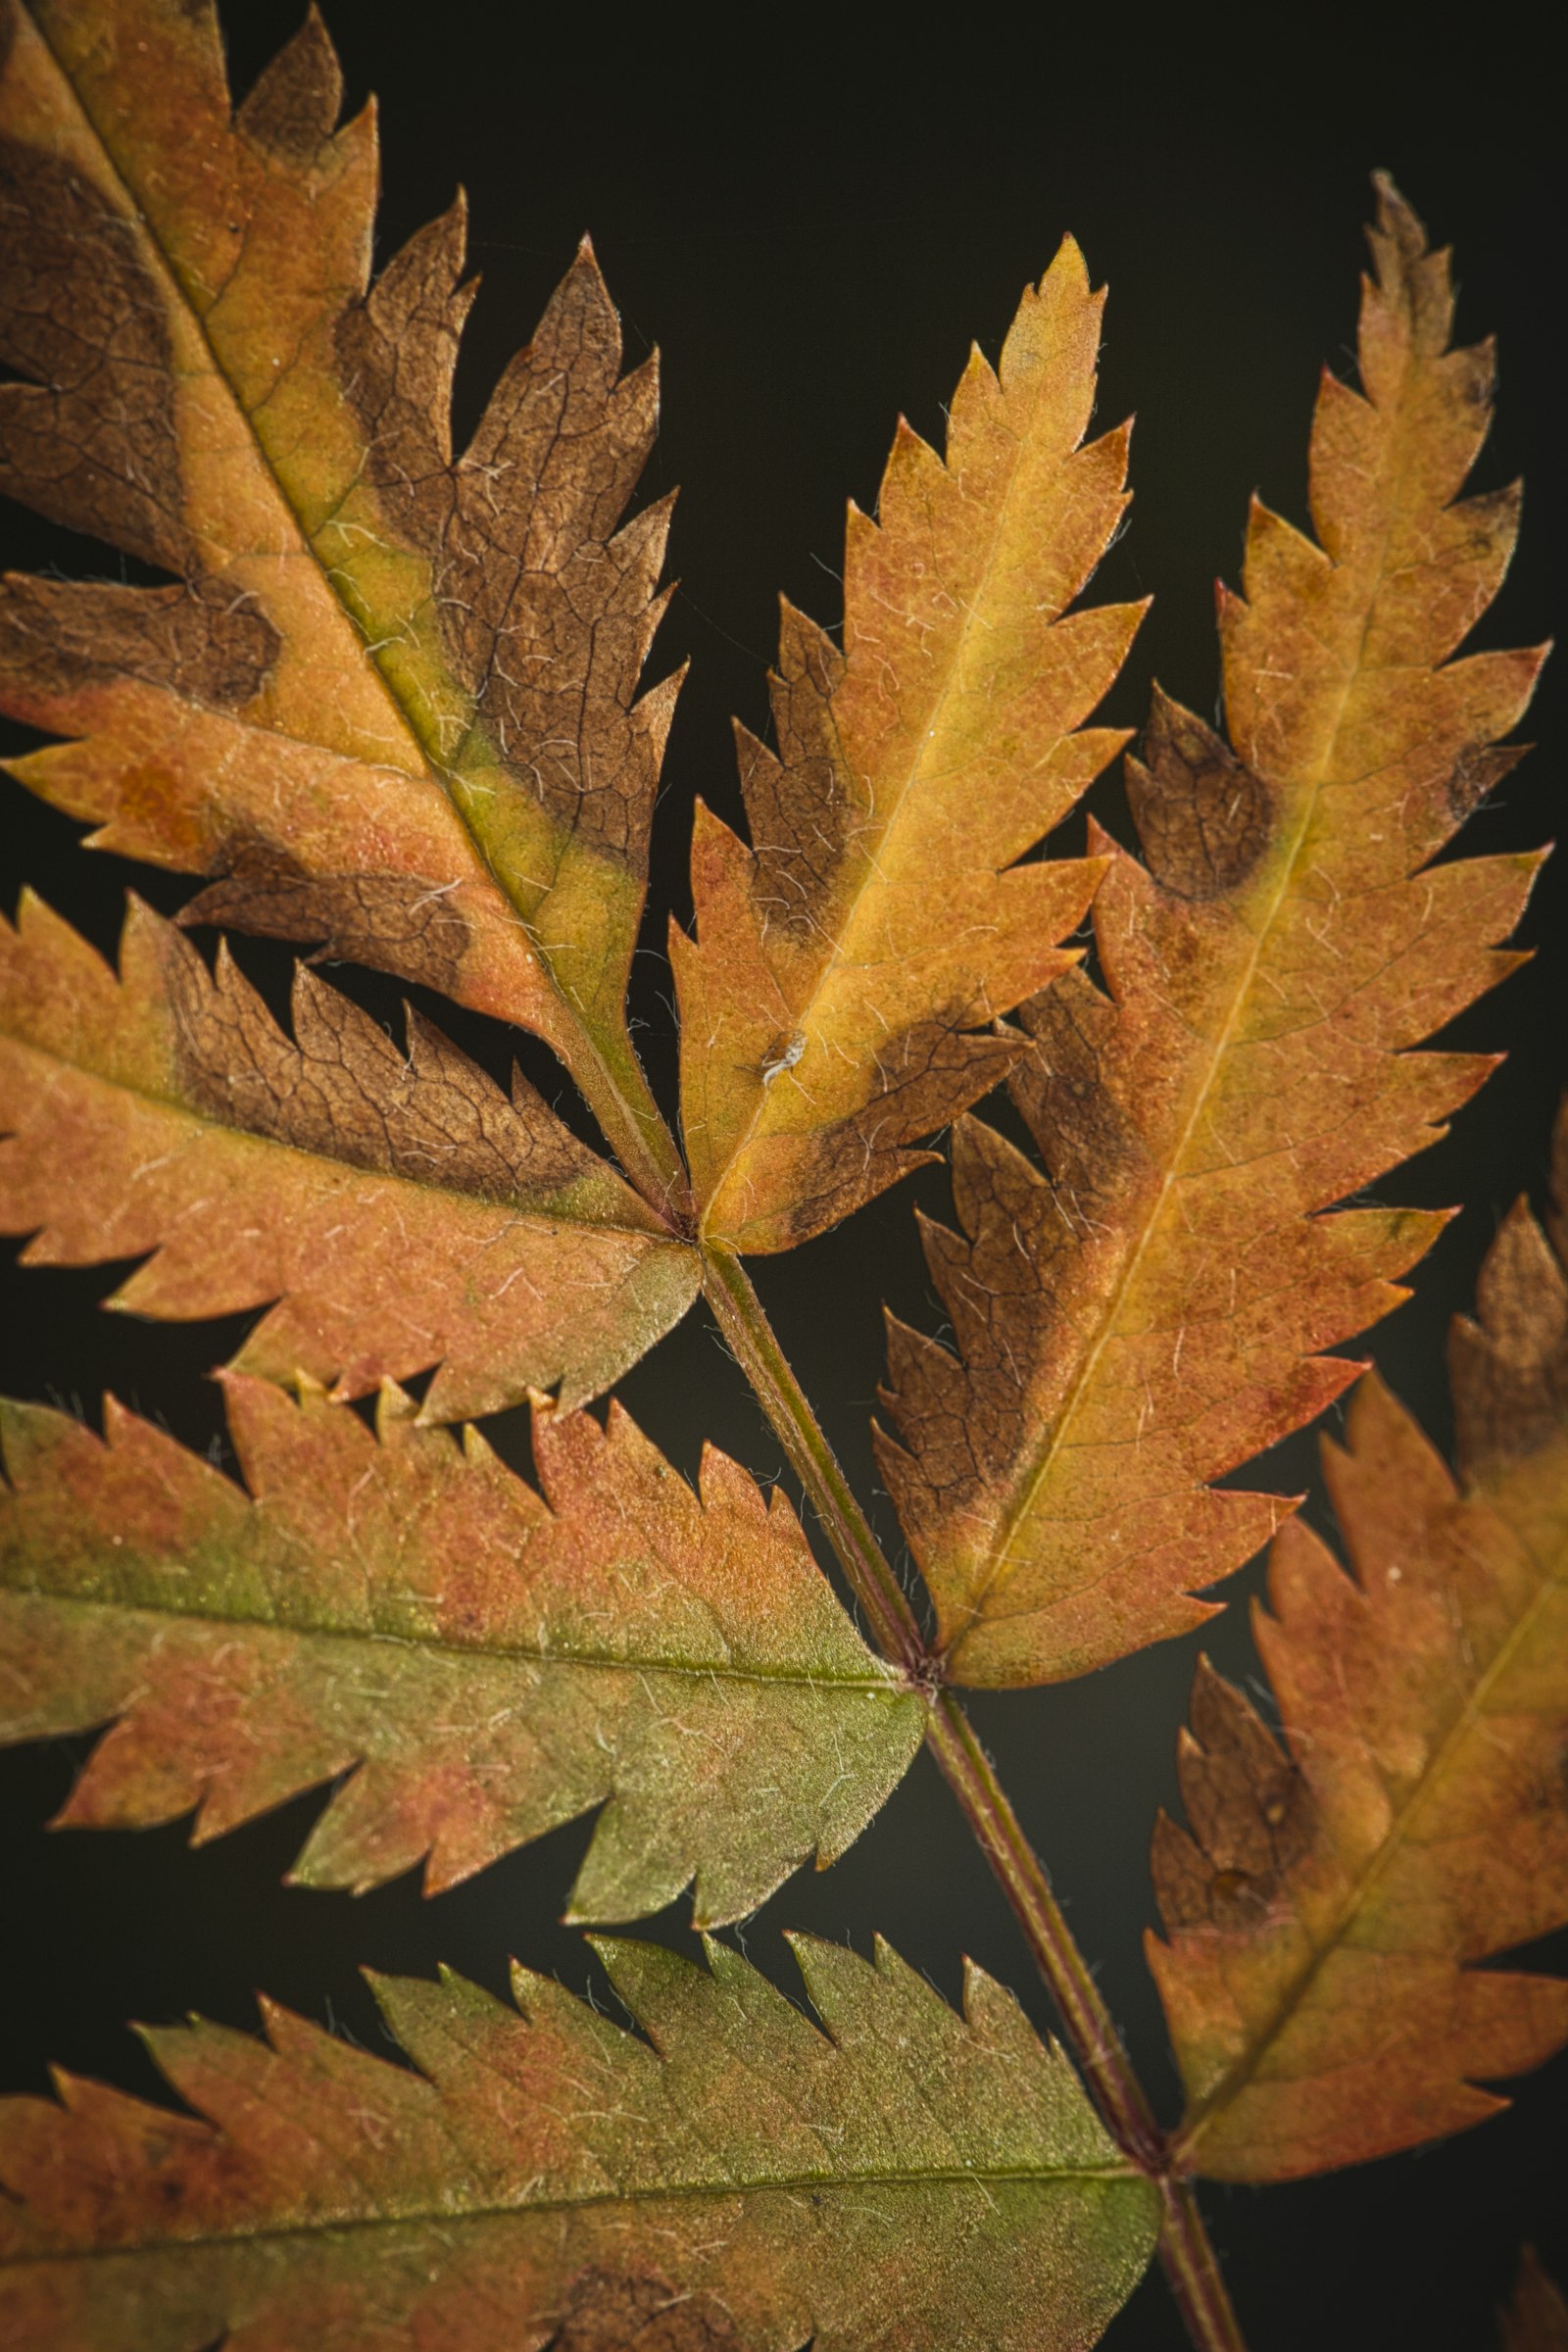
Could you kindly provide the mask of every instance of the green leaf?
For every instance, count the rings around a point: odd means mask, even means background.
[[[502,1465],[482,1439],[421,1426],[400,1390],[383,1390],[379,1437],[310,1388],[297,1405],[270,1384],[227,1375],[229,1418],[251,1493],[110,1402],[107,1443],[46,1407],[0,1403],[10,1492],[0,1490],[0,1628],[9,1667],[0,1694],[0,1738],[16,1740],[115,1722],[60,1817],[72,1825],[137,1827],[199,1808],[196,1837],[210,1838],[357,1765],[317,1825],[294,1875],[310,1885],[368,1887],[427,1858],[427,1889],[445,1887],[518,1844],[608,1800],[572,1896],[575,1917],[604,1922],[660,1910],[696,1876],[696,1922],[719,1925],[753,1910],[813,1849],[821,1868],[845,1850],[898,1784],[923,1735],[924,1702],[864,1646],[815,1564],[789,1503],[709,1448],[699,1498],[617,1406],[608,1424],[536,1406],[533,1443],[546,1500]]]
[[[826,2037],[732,1950],[709,1946],[710,1974],[654,1945],[601,1943],[615,1987],[650,2035],[651,2048],[545,1979],[515,1972],[516,2013],[462,1980],[382,1982],[377,1995],[417,2075],[356,2051],[283,2011],[270,2015],[272,2046],[211,2024],[148,2034],[161,2067],[202,2120],[188,2120],[93,2086],[66,2082],[62,2105],[22,2098],[0,2108],[0,2325],[18,2352],[197,2352],[225,2333],[256,2352],[333,2341],[384,2351],[440,2342],[444,2352],[533,2352],[571,2321],[592,2341],[662,2309],[671,2346],[720,2352],[1073,2352],[1095,2341],[1143,2273],[1157,2234],[1157,2192],[1117,2156],[1060,2052],[1040,2044],[1008,1993],[971,1968],[963,2021],[884,1945],[874,1963],[803,1937],[796,1954]]]

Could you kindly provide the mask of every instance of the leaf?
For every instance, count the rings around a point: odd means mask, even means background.
[[[0,307],[0,356],[31,381],[0,390],[0,486],[44,514],[174,573],[164,589],[12,578],[0,597],[0,709],[75,740],[13,763],[13,773],[57,806],[98,823],[97,844],[212,878],[186,916],[311,942],[429,985],[545,1036],[567,1062],[636,1175],[662,1200],[668,1181],[615,1097],[652,1110],[624,1027],[622,1000],[644,894],[649,822],[675,680],[637,700],[635,683],[657,623],[668,501],[619,522],[656,427],[655,364],[619,381],[619,328],[590,252],[580,252],[529,346],[504,373],[467,451],[451,455],[450,385],[466,310],[462,204],[416,236],[369,285],[377,161],[371,113],[336,130],[341,75],[315,11],[232,116],[212,0],[8,0],[0,125],[9,269]]]
[[[1541,2262],[1535,2248],[1527,2245],[1522,2252],[1514,2292],[1507,2307],[1500,2314],[1500,2352],[1568,2352],[1568,2304]]]
[[[700,808],[692,867],[699,941],[671,934],[682,1014],[684,1134],[708,1238],[737,1251],[778,1251],[822,1231],[931,1155],[906,1149],[989,1090],[1018,1054],[1016,1041],[974,1034],[1076,958],[1055,944],[1080,921],[1101,869],[1095,861],[1013,863],[1065,815],[1125,736],[1081,724],[1115,679],[1143,608],[1112,605],[1066,615],[1124,514],[1125,428],[1080,448],[1093,406],[1100,309],[1070,239],[1037,289],[1027,289],[996,371],[974,351],[951,409],[946,462],[901,422],[874,521],[851,507],[846,563],[844,651],[786,604],[772,693],[778,754],[739,731],[751,848]]]
[[[424,1429],[401,1391],[383,1391],[378,1437],[310,1389],[297,1405],[269,1384],[227,1376],[229,1423],[251,1494],[110,1401],[105,1444],[66,1416],[39,1406],[0,1403],[10,1493],[0,1488],[0,1616],[8,1664],[0,1739],[29,1739],[115,1721],[58,1818],[66,1825],[133,1828],[199,1808],[195,1837],[205,1839],[345,1771],[293,1874],[303,1883],[364,1889],[426,1860],[430,1893],[609,1798],[571,1898],[577,1919],[626,1919],[662,1909],[696,1876],[697,1924],[718,1925],[754,1910],[813,1848],[821,1868],[845,1850],[900,1780],[924,1733],[924,1705],[864,1646],[818,1570],[782,1492],[765,1504],[749,1477],[718,1451],[705,1453],[700,1500],[617,1406],[605,1432],[587,1415],[535,1410],[534,1448],[546,1501],[501,1464],[480,1436]]]
[[[1470,808],[1521,755],[1491,743],[1521,716],[1542,657],[1530,652],[1445,660],[1495,594],[1515,536],[1515,492],[1453,502],[1488,421],[1491,351],[1449,351],[1447,258],[1426,254],[1419,225],[1388,182],[1380,182],[1375,282],[1363,293],[1360,394],[1324,375],[1311,440],[1311,503],[1320,548],[1254,504],[1241,598],[1220,591],[1220,628],[1231,745],[1159,693],[1128,785],[1148,865],[1094,835],[1110,861],[1094,907],[1104,991],[1073,969],[1022,1009],[1033,1050],[1009,1080],[1050,1176],[984,1124],[962,1120],[952,1142],[956,1232],[924,1221],[926,1255],[954,1330],[954,1352],[894,1320],[885,1401],[904,1443],[878,1431],[878,1462],[936,1604],[950,1679],[978,1686],[1055,1682],[1195,1627],[1213,1611],[1190,1593],[1233,1572],[1267,1540],[1289,1503],[1209,1484],[1324,1409],[1359,1367],[1319,1353],[1385,1314],[1405,1295],[1396,1284],[1442,1230],[1443,1215],[1368,1205],[1322,1214],[1432,1142],[1493,1065],[1485,1055],[1410,1052],[1520,960],[1488,949],[1515,924],[1539,859],[1518,857],[1431,864]]]
[[[438,1364],[422,1412],[427,1421],[486,1412],[558,1383],[564,1407],[600,1392],[635,1361],[683,1314],[697,1288],[697,1259],[614,1172],[571,1137],[519,1076],[510,1101],[440,1033],[410,1011],[406,1055],[353,1004],[303,970],[297,974],[290,1044],[225,953],[214,978],[181,935],[133,900],[122,947],[121,981],[77,935],[28,895],[18,931],[0,922],[0,1093],[11,1137],[0,1145],[0,1231],[32,1233],[27,1263],[89,1263],[155,1250],[110,1303],[160,1319],[214,1316],[276,1300],[233,1359],[241,1369],[279,1380],[304,1372],[347,1398]]]
[[[1500,1230],[1481,1278],[1479,1326],[1460,1325],[1452,1356],[1466,1478],[1458,1485],[1405,1413],[1371,1375],[1354,1393],[1345,1449],[1324,1446],[1331,1492],[1356,1575],[1352,1581],[1301,1522],[1281,1529],[1254,1633],[1283,1718],[1283,1750],[1242,1694],[1201,1666],[1179,1768],[1193,1838],[1161,1817],[1152,1865],[1169,1942],[1149,1941],[1189,2100],[1175,2160],[1221,2179],[1273,2180],[1367,2159],[1483,2120],[1505,2102],[1475,2083],[1527,2071],[1568,2039],[1568,1983],[1477,1964],[1568,1922],[1568,1281],[1523,1201]],[[1568,1200],[1568,1115],[1558,1128],[1555,1185]]]
[[[335,2339],[391,2348],[440,2341],[454,2352],[531,2352],[570,2320],[666,2308],[672,2352],[791,2352],[809,2337],[817,2351],[1063,2352],[1095,2342],[1145,2268],[1157,2231],[1157,2193],[1115,2153],[1059,2050],[1042,2047],[1008,1994],[970,1967],[962,2021],[883,1945],[874,1964],[803,1936],[795,1952],[826,2036],[730,1949],[710,1944],[708,1973],[654,1945],[611,1940],[596,1946],[652,2048],[537,1975],[514,1971],[517,2013],[460,1979],[380,1981],[377,1998],[418,2076],[353,2050],[284,2011],[269,2011],[272,2047],[212,2024],[147,2034],[160,2065],[201,2121],[67,2079],[62,2105],[19,2098],[0,2107],[0,2311],[18,2352],[70,2342],[81,2352],[197,2352],[231,2327],[259,2350]]]

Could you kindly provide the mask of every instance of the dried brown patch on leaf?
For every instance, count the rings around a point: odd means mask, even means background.
[[[390,968],[448,996],[461,995],[463,965],[471,935],[467,920],[453,903],[451,892],[427,877],[381,874],[312,876],[286,849],[259,839],[231,845],[229,873],[195,896],[177,917],[183,928],[226,925],[262,935],[317,943],[314,960],[351,960]]]
[[[925,1226],[927,1257],[954,1330],[951,1349],[894,1322],[886,1401],[903,1441],[878,1433],[880,1465],[934,1598],[953,1679],[982,1685],[1057,1681],[1194,1627],[1210,1609],[1192,1594],[1235,1570],[1269,1538],[1288,1502],[1211,1483],[1315,1415],[1358,1368],[1324,1353],[1399,1302],[1398,1281],[1442,1229],[1442,1215],[1369,1206],[1327,1212],[1433,1141],[1493,1066],[1485,1056],[1411,1051],[1518,961],[1493,948],[1516,923],[1538,861],[1525,857],[1431,864],[1476,798],[1519,755],[1492,741],[1518,721],[1541,661],[1535,653],[1448,658],[1497,589],[1513,539],[1516,497],[1457,498],[1485,425],[1490,361],[1450,350],[1446,258],[1428,255],[1413,216],[1386,186],[1361,321],[1361,393],[1325,376],[1311,438],[1312,509],[1321,546],[1254,507],[1242,599],[1221,594],[1221,632],[1230,743],[1159,693],[1128,782],[1147,863],[1094,834],[1109,864],[1093,908],[1104,990],[1071,970],[1019,1010],[1032,1047],[1008,1081],[1047,1171],[970,1119],[952,1145],[957,1231]]]
[[[657,2275],[627,2278],[593,2269],[572,2284],[567,2297],[567,2315],[544,2352],[744,2352],[743,2341],[722,2313],[695,2308],[687,2296]]]
[[[420,1863],[433,1892],[591,1807],[605,1805],[570,1901],[577,1919],[629,1919],[661,1909],[694,1880],[696,1924],[718,1925],[754,1910],[803,1859],[836,1860],[895,1788],[923,1736],[924,1703],[865,1647],[830,1592],[781,1493],[767,1502],[736,1464],[710,1450],[696,1494],[617,1407],[604,1432],[585,1414],[535,1413],[540,1497],[468,1431],[462,1448],[388,1385],[376,1436],[308,1386],[297,1403],[270,1384],[226,1375],[229,1424],[249,1493],[111,1401],[104,1441],[45,1407],[0,1404],[8,1488],[0,1488],[0,1616],[8,1664],[0,1739],[25,1739],[111,1722],[59,1818],[70,1826],[133,1827],[198,1810],[197,1838],[212,1838],[319,1783],[340,1780],[292,1875],[307,1884],[366,1889]]]
[[[772,695],[776,750],[741,730],[739,751],[752,846],[701,810],[692,859],[698,938],[672,940],[683,1014],[683,1125],[708,1237],[737,1251],[784,1250],[836,1222],[926,1156],[909,1148],[993,1087],[1019,1051],[1016,1041],[977,1034],[1075,958],[1060,943],[1082,917],[1100,868],[1095,861],[1016,863],[1059,820],[1124,738],[1084,724],[1112,682],[1141,614],[1137,607],[1070,611],[1125,512],[1125,431],[1083,445],[1093,402],[1101,306],[1070,240],[1037,289],[1028,289],[995,372],[976,352],[952,403],[945,460],[901,423],[873,521],[852,508],[846,564],[844,649],[786,604]]]
[[[597,1942],[613,1986],[649,2038],[640,2040],[544,1977],[514,1971],[515,2009],[455,1977],[375,1983],[389,2028],[419,2071],[388,2065],[268,2004],[269,2042],[205,2023],[148,2034],[157,2062],[195,2113],[181,2117],[68,2077],[57,2098],[0,2102],[0,2322],[18,2352],[156,2352],[243,2330],[291,2347],[337,2337],[411,2352],[438,2337],[455,2352],[514,2352],[519,2345],[665,2352],[766,2352],[810,2341],[856,2352],[1076,2352],[1097,2341],[1146,2267],[1158,2231],[1157,2195],[1114,2151],[1060,2052],[1042,2046],[1007,1993],[971,1968],[961,2019],[882,1943],[873,1964],[807,1937],[793,1944],[821,2030],[728,1947],[710,1943],[706,1970],[653,1944]]]
[[[97,843],[221,880],[203,909],[233,925],[338,943],[370,960],[536,1029],[564,1054],[642,1186],[662,1200],[674,1181],[625,1032],[622,1000],[644,892],[648,829],[674,682],[638,697],[638,677],[658,622],[667,502],[621,521],[652,439],[658,399],[653,362],[621,378],[618,323],[590,253],[579,253],[527,348],[503,374],[469,448],[453,454],[451,378],[466,310],[461,207],[416,237],[372,284],[369,266],[377,156],[369,114],[338,128],[341,78],[315,16],[232,114],[213,8],[42,0],[15,21],[0,77],[0,198],[8,227],[0,285],[0,355],[30,380],[0,389],[0,483],[46,514],[173,570],[185,585],[149,591],[11,579],[0,588],[0,705],[70,741],[14,763],[31,789],[98,826]],[[436,963],[416,926],[364,915],[425,894],[445,899],[449,932]],[[285,841],[303,886],[283,893],[255,873],[254,843]]]
[[[1450,1367],[1454,1400],[1456,1451],[1463,1471],[1475,1476],[1491,1465],[1553,1443],[1568,1417],[1568,1290],[1561,1261],[1568,1249],[1568,1102],[1566,1099],[1557,1118],[1553,1149],[1547,1233],[1541,1230],[1523,1199],[1509,1212],[1485,1262],[1478,1287],[1476,1319],[1456,1317],[1450,1339]]]
[[[1298,1521],[1280,1532],[1254,1631],[1282,1719],[1277,1742],[1242,1694],[1201,1669],[1179,1764],[1191,1833],[1160,1819],[1152,1867],[1167,1936],[1149,1943],[1189,2099],[1175,2152],[1188,2168],[1224,2179],[1282,2179],[1362,2160],[1480,2122],[1505,2102],[1480,2084],[1528,2071],[1568,2039],[1568,1983],[1477,1965],[1568,1922],[1568,1410],[1551,1358],[1539,1352],[1536,1301],[1509,1279],[1528,1227],[1532,1257],[1560,1316],[1568,1295],[1560,1266],[1522,1207],[1499,1235],[1483,1280],[1482,1321],[1455,1352],[1456,1404],[1488,1441],[1458,1485],[1400,1406],[1369,1376],[1350,1404],[1347,1448],[1325,1446],[1330,1485],[1354,1577]],[[1494,1389],[1498,1364],[1518,1418],[1506,1425],[1466,1392]],[[1534,1390],[1518,1367],[1534,1355]]]
[[[83,941],[29,896],[18,929],[0,933],[0,1228],[29,1235],[27,1262],[81,1264],[153,1252],[110,1303],[158,1318],[207,1317],[274,1301],[234,1361],[277,1380],[305,1373],[349,1397],[436,1364],[423,1411],[432,1420],[489,1411],[558,1383],[564,1405],[605,1389],[683,1313],[697,1287],[696,1258],[608,1165],[576,1141],[517,1074],[510,1100],[441,1033],[411,1011],[405,1052],[350,1002],[303,969],[297,974],[290,1040],[225,953],[213,976],[181,934],[133,901],[118,978]]]

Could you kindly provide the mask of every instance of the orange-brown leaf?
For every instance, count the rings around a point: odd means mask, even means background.
[[[1074,960],[1058,944],[1082,917],[1100,868],[1092,861],[1015,864],[1067,811],[1124,738],[1082,724],[1114,680],[1142,609],[1106,606],[1068,614],[1124,513],[1125,430],[1082,446],[1094,400],[1101,304],[1069,240],[1037,289],[1027,290],[996,371],[975,352],[951,406],[946,461],[901,423],[873,521],[852,508],[846,560],[844,649],[786,605],[773,694],[777,752],[741,733],[741,760],[752,846],[700,811],[692,867],[699,939],[673,938],[683,1027],[682,1085],[686,1143],[709,1238],[740,1251],[781,1250],[834,1223],[927,1156],[908,1148],[989,1090],[1016,1056],[1017,1043],[977,1032]]]
[[[1568,2302],[1542,2263],[1535,2248],[1527,2245],[1523,2250],[1513,2295],[1499,2315],[1500,2352],[1568,2352]]]
[[[582,251],[460,458],[450,447],[450,387],[465,312],[462,206],[417,235],[369,282],[377,154],[369,112],[339,129],[337,61],[315,14],[232,114],[211,0],[7,0],[0,122],[7,225],[0,352],[28,381],[0,389],[0,486],[41,511],[174,572],[171,589],[12,578],[0,591],[0,707],[74,741],[15,763],[22,780],[71,813],[97,821],[99,844],[212,877],[190,916],[324,945],[540,1031],[562,1053],[656,1198],[659,1186],[612,1096],[646,1097],[625,1034],[621,1003],[643,896],[649,822],[672,691],[635,688],[657,620],[666,506],[620,522],[655,429],[653,364],[619,381],[619,327],[590,253]]]
[[[1197,1625],[1211,1611],[1191,1593],[1234,1571],[1266,1541],[1287,1504],[1210,1483],[1315,1415],[1357,1370],[1321,1353],[1398,1303],[1397,1280],[1432,1244],[1443,1217],[1372,1205],[1322,1213],[1432,1142],[1492,1066],[1485,1057],[1409,1051],[1513,966],[1492,948],[1517,920],[1537,860],[1510,857],[1430,865],[1471,806],[1518,755],[1492,743],[1519,719],[1540,661],[1533,653],[1446,659],[1496,591],[1515,532],[1513,494],[1453,502],[1488,419],[1489,355],[1448,349],[1448,272],[1400,200],[1385,186],[1361,322],[1361,394],[1325,376],[1311,441],[1312,507],[1321,548],[1254,507],[1241,599],[1221,596],[1227,743],[1159,693],[1128,784],[1148,864],[1100,840],[1111,862],[1094,906],[1104,991],[1073,969],[1022,1009],[1032,1049],[1009,1081],[1050,1174],[973,1118],[953,1139],[956,1232],[926,1225],[927,1257],[953,1325],[955,1352],[895,1322],[886,1401],[905,1443],[879,1435],[879,1461],[936,1603],[951,1676],[978,1685],[1057,1681]]]
[[[195,1836],[211,1838],[306,1788],[342,1775],[292,1875],[308,1885],[368,1887],[424,1860],[432,1892],[608,1798],[570,1900],[577,1919],[628,1919],[662,1908],[695,1877],[695,1923],[716,1925],[753,1911],[807,1855],[836,1860],[900,1780],[924,1731],[924,1704],[867,1650],[831,1592],[781,1492],[766,1502],[744,1471],[710,1448],[696,1494],[616,1406],[605,1431],[587,1414],[535,1411],[533,1444],[544,1500],[469,1431],[462,1449],[388,1385],[376,1436],[309,1387],[296,1404],[270,1384],[226,1375],[229,1424],[250,1492],[110,1401],[104,1443],[62,1413],[0,1400],[8,1487],[0,1485],[0,1617],[6,1660],[0,1739],[24,1740],[112,1722],[59,1818],[69,1826],[134,1827],[199,1809]]]
[[[27,1263],[79,1264],[153,1252],[111,1302],[145,1315],[184,1320],[275,1302],[233,1359],[240,1368],[280,1380],[302,1371],[348,1398],[438,1365],[423,1410],[429,1420],[487,1412],[558,1384],[565,1406],[603,1391],[681,1316],[698,1288],[697,1258],[608,1165],[574,1140],[519,1076],[509,1099],[439,1032],[411,1012],[406,1054],[355,1004],[302,968],[297,975],[290,1041],[224,953],[215,979],[182,934],[133,901],[122,942],[121,978],[73,931],[28,896],[18,928],[0,931],[0,1231],[31,1234]]]
[[[1203,1667],[1179,1763],[1191,1836],[1162,1817],[1154,1840],[1153,1872],[1169,1941],[1149,1941],[1189,2100],[1176,2154],[1190,2168],[1228,2180],[1284,2178],[1370,2158],[1481,2121],[1503,2102],[1476,2084],[1529,2070],[1568,2039],[1568,1982],[1477,1964],[1568,1922],[1568,1280],[1522,1201],[1497,1236],[1482,1282],[1479,1325],[1460,1327],[1452,1360],[1457,1408],[1469,1436],[1466,1478],[1457,1484],[1401,1407],[1369,1376],[1349,1408],[1347,1449],[1326,1446],[1329,1481],[1354,1578],[1298,1520],[1281,1530],[1254,1634],[1281,1712],[1283,1746],[1240,1694]],[[1558,1129],[1557,1189],[1568,1197],[1568,1117]]]

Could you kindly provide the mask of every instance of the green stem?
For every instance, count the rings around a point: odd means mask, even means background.
[[[626,1175],[643,1197],[679,1234],[690,1235],[692,1208],[689,1182],[681,1155],[654,1098],[636,1052],[624,1030],[607,1039],[591,1033],[584,1022],[575,1039],[553,1040]]]
[[[933,1709],[926,1739],[1016,1916],[1056,2003],[1066,2033],[1085,2069],[1104,2118],[1122,2148],[1147,2174],[1156,2175],[1163,2169],[1163,2143],[1159,2129],[1114,2024],[1056,1901],[1042,1864],[1033,1850],[956,1692],[942,1690]]]
[[[706,1295],[731,1349],[758,1396],[829,1538],[857,1598],[874,1629],[883,1653],[913,1674],[925,1676],[928,1660],[923,1631],[896,1575],[883,1552],[791,1368],[740,1260],[727,1251],[706,1245],[703,1250]]]
[[[1168,2174],[1165,2143],[1123,2042],[992,1765],[954,1690],[934,1695],[926,1739],[1019,1923],[1107,2125],[1128,2158],[1159,2185],[1163,2208],[1160,2252],[1168,2282],[1193,2343],[1201,2352],[1247,2352],[1192,2186]],[[704,1250],[706,1295],[810,1500],[885,1654],[930,1688],[934,1666],[916,1616],[842,1471],[738,1258],[710,1246]]]
[[[1194,2344],[1209,2352],[1248,2352],[1211,2242],[1202,2221],[1193,2183],[1166,2173],[1159,2180],[1163,2209],[1160,2255],[1169,2287]]]

